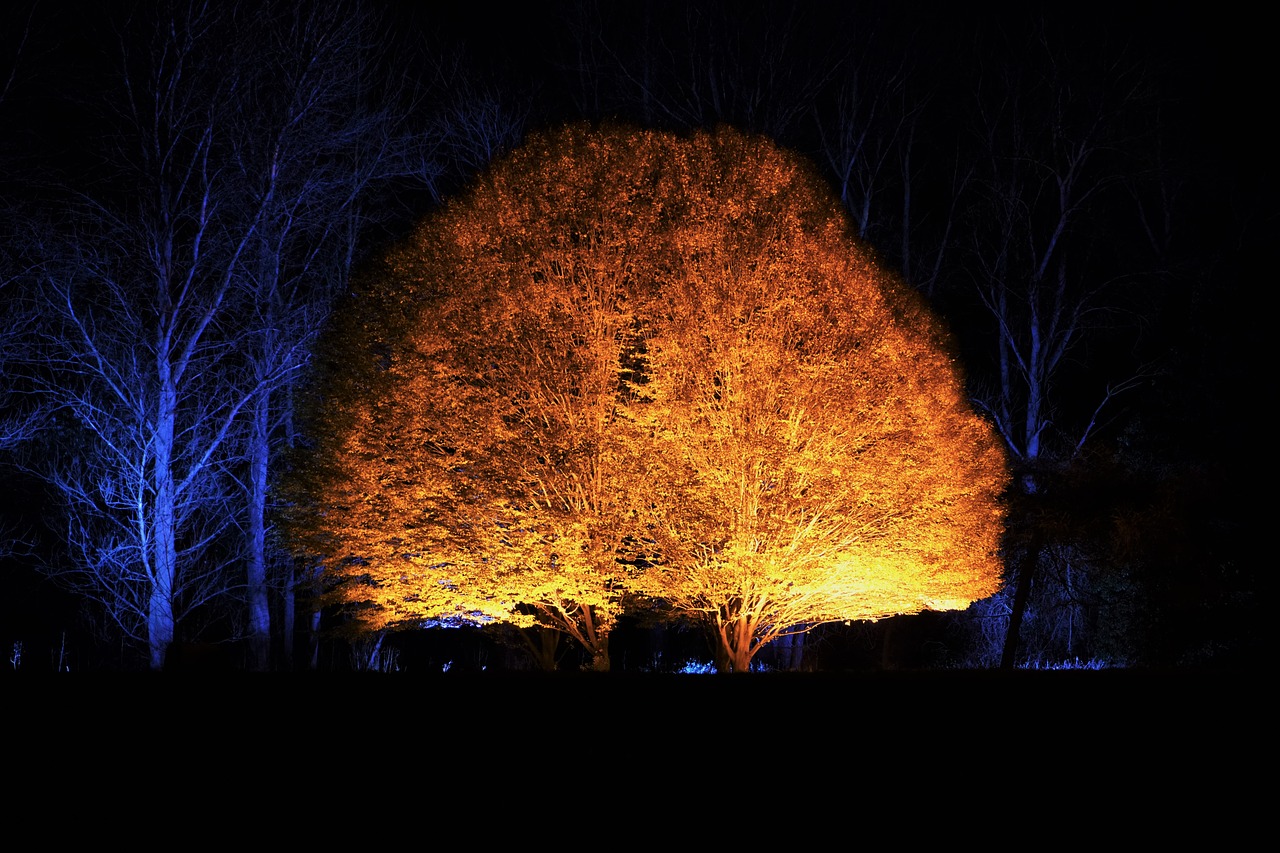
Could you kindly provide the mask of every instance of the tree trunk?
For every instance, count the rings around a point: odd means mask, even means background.
[[[883,621],[883,631],[881,637],[881,655],[880,666],[882,670],[890,671],[896,669],[896,664],[893,651],[896,621],[892,618]]]
[[[561,632],[553,628],[541,627],[536,627],[522,630],[520,634],[536,666],[544,672],[554,672],[557,666],[556,655],[560,643]]]
[[[612,626],[612,621],[607,621],[603,624],[597,621],[596,615],[590,606],[585,606],[583,610],[583,624],[587,650],[591,657],[590,670],[597,672],[608,672],[612,666],[609,654],[609,630]]]
[[[308,637],[309,644],[308,667],[312,672],[318,669],[322,610],[318,607],[313,605],[310,619]],[[311,572],[316,579],[314,585],[319,586],[318,574],[320,570],[316,569]]]
[[[150,669],[158,671],[164,668],[166,656],[174,638],[174,622],[172,600],[172,583],[165,584],[162,573],[157,566],[157,580],[153,585],[149,600],[147,617],[148,625],[149,662]]]
[[[752,643],[753,635],[753,625],[745,618],[740,618],[732,622],[718,625],[719,649],[716,663],[718,672],[749,672],[751,659],[753,655]]]
[[[1015,668],[1016,657],[1022,622],[1041,551],[1041,544],[1038,534],[1033,534],[1028,544],[1018,571],[1014,597],[1009,618],[1000,666],[1001,671],[1011,671]]]
[[[295,598],[296,568],[293,560],[289,560],[286,571],[285,587],[282,598],[281,609],[281,643],[282,665],[285,671],[292,671],[294,666],[294,633],[296,629],[296,619]]]
[[[295,665],[294,655],[296,622],[296,604],[298,575],[296,558],[287,558],[285,585],[282,592],[281,619],[282,662],[286,671],[292,671]],[[291,450],[295,443],[295,433],[293,415],[295,405],[292,382],[284,387],[285,400],[283,406],[285,446]]]
[[[591,650],[591,662],[589,666],[590,670],[596,672],[609,672],[611,668],[611,661],[607,646],[607,638],[603,647],[597,648]]]
[[[805,633],[788,634],[780,637],[771,644],[775,650],[778,669],[785,671],[797,671],[801,670],[805,638]]]
[[[153,472],[155,496],[150,523],[152,530],[152,583],[147,612],[148,640],[151,670],[163,670],[167,651],[175,638],[174,594],[177,575],[177,561],[175,531],[175,487],[172,468],[172,458],[177,394],[173,384],[166,351],[162,347],[158,363],[160,390],[155,431]]]
[[[264,672],[270,668],[271,640],[271,613],[266,580],[266,480],[270,451],[270,395],[263,392],[253,403],[248,466],[248,557],[246,563],[248,603],[248,667],[254,672]]]
[[[270,662],[270,616],[266,553],[266,498],[269,457],[270,395],[264,392],[254,400],[251,412],[252,421],[249,452],[248,541],[247,574],[249,665],[250,670],[260,672],[268,670]]]

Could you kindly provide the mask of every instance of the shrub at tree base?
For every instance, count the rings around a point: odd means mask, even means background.
[[[284,523],[299,553],[324,561],[335,601],[344,603],[362,631],[412,627],[441,620],[498,621],[561,630],[589,649],[598,668],[608,667],[608,632],[625,608],[648,608],[707,625],[718,639],[719,668],[747,672],[752,656],[770,640],[835,620],[865,620],[932,609],[957,609],[998,590],[1006,463],[999,440],[969,406],[946,336],[925,306],[854,238],[841,207],[804,161],[766,141],[726,129],[689,135],[577,125],[535,137],[433,216],[370,271],[333,324],[317,376],[309,426],[314,442],[287,487],[291,508]]]

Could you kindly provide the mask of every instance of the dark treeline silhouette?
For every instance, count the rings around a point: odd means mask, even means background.
[[[0,13],[0,432],[5,493],[0,508],[0,640],[14,669],[519,669],[533,666],[520,638],[462,628],[356,639],[331,634],[342,615],[310,607],[321,579],[276,537],[274,484],[306,444],[295,406],[327,317],[342,306],[352,274],[536,128],[584,118],[679,131],[725,124],[767,136],[812,160],[829,180],[858,234],[941,314],[953,329],[973,400],[1001,433],[1012,470],[1003,591],[965,611],[825,628],[761,657],[774,668],[817,670],[1046,666],[1068,662],[1127,667],[1225,667],[1257,662],[1261,624],[1253,549],[1258,511],[1236,472],[1253,464],[1259,318],[1248,287],[1261,254],[1269,181],[1237,108],[1249,83],[1250,51],[1227,45],[1224,30],[1175,7],[974,12],[958,4],[571,2],[526,5],[499,22],[489,9],[411,10],[382,3],[173,3],[107,5],[74,21],[60,20],[57,4],[11,3]],[[624,623],[610,653],[616,669],[671,669],[710,656],[705,637],[686,627]],[[560,669],[580,668],[590,655],[568,643],[556,646]]]

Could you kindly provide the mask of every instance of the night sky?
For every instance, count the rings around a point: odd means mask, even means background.
[[[1107,304],[1109,332],[1091,336],[1072,352],[1068,383],[1058,390],[1064,411],[1084,411],[1110,377],[1150,365],[1150,376],[1107,410],[1109,420],[1090,445],[1093,462],[1064,474],[1063,501],[1086,518],[1128,512],[1152,574],[1173,566],[1168,581],[1143,580],[1165,595],[1158,630],[1196,635],[1151,641],[1159,666],[1260,664],[1262,631],[1255,547],[1271,469],[1261,426],[1270,418],[1261,360],[1267,287],[1257,279],[1275,225],[1275,163],[1267,123],[1272,76],[1259,22],[1184,3],[1040,4],[872,3],[525,3],[510,7],[460,3],[448,12],[429,4],[369,4],[388,16],[384,82],[437,80],[438,63],[457,60],[460,77],[525,116],[524,131],[582,118],[621,120],[679,130],[742,117],[731,104],[718,114],[684,73],[725,45],[716,23],[733,19],[741,83],[770,94],[805,77],[822,80],[808,91],[814,103],[791,122],[777,121],[781,143],[823,164],[821,121],[830,121],[838,86],[857,57],[867,68],[910,70],[910,84],[893,109],[920,108],[917,210],[938,214],[947,206],[947,159],[974,119],[974,94],[1006,75],[1026,71],[1030,80],[1044,69],[1010,67],[1009,45],[1027,45],[1040,27],[1059,46],[1055,59],[1074,92],[1105,99],[1120,66],[1142,73],[1146,104],[1157,104],[1168,132],[1159,138],[1176,191],[1169,254],[1160,260],[1135,260],[1142,235],[1130,218],[1132,196],[1109,188],[1087,220],[1117,224],[1087,236],[1099,276],[1122,280]],[[107,95],[117,83],[108,35],[133,4],[9,3],[0,11],[0,189],[10,225],[34,211],[54,224],[66,215],[57,207],[80,192],[118,199],[129,194],[111,168]],[[0,643],[6,651],[24,635],[39,655],[74,617],[77,600],[57,591],[32,568],[41,559],[59,552],[55,525],[32,478],[4,467],[2,521],[26,533],[32,553],[0,554]],[[931,296],[950,325],[970,376],[990,377],[995,369],[990,320],[957,275]],[[388,214],[359,250],[369,256],[432,210],[432,194],[410,181],[389,189]],[[1146,124],[1157,111],[1125,117],[1124,155],[1133,166],[1115,170],[1114,181],[1137,176],[1138,163],[1157,154]],[[22,251],[2,253],[0,307],[7,310],[17,289]],[[891,214],[868,239],[892,263],[901,259]],[[467,184],[470,173],[447,169],[438,186],[447,194]],[[447,101],[448,87],[432,89],[418,108],[425,112]],[[640,97],[637,82],[649,68],[651,100]],[[905,651],[899,666],[921,665],[926,660]],[[890,181],[882,198],[897,205],[898,188]],[[792,70],[762,85],[764,70]],[[1229,648],[1217,659],[1194,650]]]

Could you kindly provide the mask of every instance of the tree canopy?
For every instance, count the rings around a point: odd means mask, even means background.
[[[998,590],[1006,465],[1001,445],[989,424],[971,410],[946,334],[924,304],[856,239],[843,208],[806,161],[765,139],[724,128],[685,135],[579,124],[533,136],[366,272],[330,330],[311,404],[311,444],[290,484],[286,528],[299,551],[324,561],[335,594],[366,628],[411,627],[443,619],[511,622],[561,630],[587,647],[597,668],[607,667],[607,633],[625,608],[658,605],[714,629],[721,666],[742,671],[769,640],[823,623],[963,607]]]

